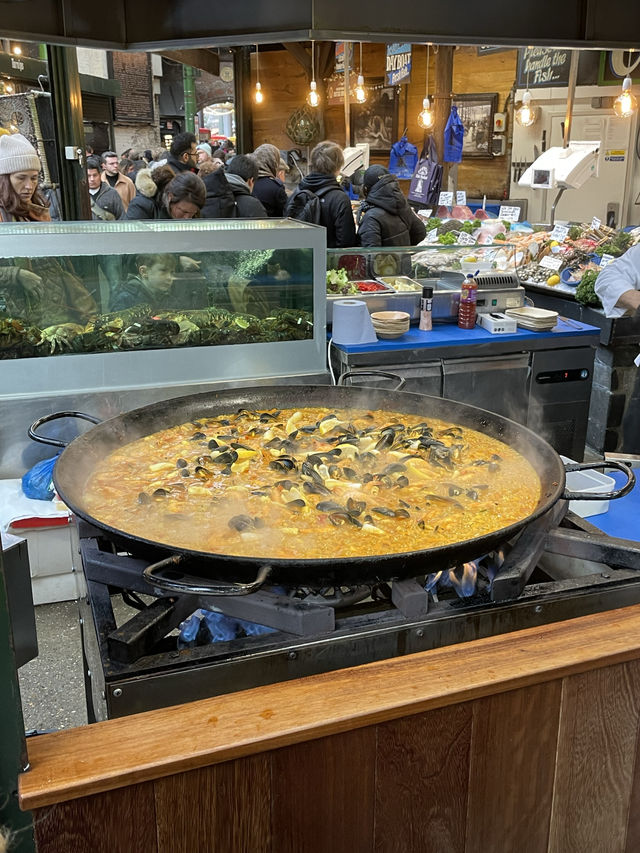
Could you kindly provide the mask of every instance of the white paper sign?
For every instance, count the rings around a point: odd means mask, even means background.
[[[453,206],[453,192],[440,192],[438,204],[444,206]]]
[[[601,268],[605,267],[613,261],[615,260],[614,256],[613,256],[609,254],[603,254],[601,257],[600,266]]]
[[[459,205],[466,205],[467,201],[466,200],[466,191],[457,191],[456,194],[456,204]]]
[[[418,215],[424,218],[428,218],[431,217],[432,213],[432,209],[422,209],[418,210]]]
[[[560,257],[550,256],[546,256],[541,259],[539,265],[540,267],[551,270],[558,271],[563,263],[563,259]]]
[[[457,240],[459,245],[475,245],[476,241],[471,235],[461,231]]]
[[[595,230],[599,228],[601,224],[601,220],[597,217],[593,216],[591,223],[591,228]]]
[[[559,242],[563,242],[566,238],[568,234],[569,230],[569,226],[559,225],[555,225],[550,235],[550,238]]]
[[[508,206],[500,205],[498,217],[499,219],[511,222],[518,222],[520,214],[520,208],[516,206]]]
[[[426,234],[426,238],[427,242],[436,242],[437,240],[437,228],[434,228]]]

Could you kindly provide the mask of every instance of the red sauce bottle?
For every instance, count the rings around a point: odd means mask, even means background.
[[[474,276],[469,274],[465,279],[462,285],[461,295],[458,313],[458,327],[465,329],[473,329],[476,324],[477,288],[477,282]]]

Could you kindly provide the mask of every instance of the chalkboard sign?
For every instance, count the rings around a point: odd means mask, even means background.
[[[517,78],[517,87],[522,88],[526,87],[530,88],[558,86],[568,86],[572,50],[564,48],[552,48],[528,47],[518,51]]]

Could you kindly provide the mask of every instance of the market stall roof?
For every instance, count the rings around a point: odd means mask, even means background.
[[[112,0],[107,16],[103,6],[80,0],[0,0],[0,18],[3,36],[15,39],[131,50],[157,50],[162,48],[233,45],[314,40],[397,41],[513,46],[532,45],[627,48],[640,48],[640,7],[625,0],[566,0],[562,4],[552,0],[492,0],[490,5],[472,0],[460,0],[456,3],[403,4],[400,8],[386,0],[274,0],[243,0],[223,7],[200,0],[155,0],[151,2]],[[630,44],[630,33],[636,34]]]

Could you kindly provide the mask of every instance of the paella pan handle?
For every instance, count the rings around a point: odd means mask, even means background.
[[[28,430],[29,437],[36,442],[62,448],[66,447],[68,442],[53,438],[39,435],[35,432],[44,424],[56,420],[64,418],[76,418],[86,420],[94,424],[101,423],[100,419],[86,413],[71,411],[63,411],[44,416],[38,419],[32,423]]]
[[[390,379],[395,381],[399,384],[391,391],[398,391],[405,387],[406,381],[404,378],[396,374],[390,372],[374,370],[359,370],[357,371],[348,371],[343,373],[338,377],[337,386],[343,386],[346,379],[353,377],[372,376],[372,377]]]
[[[611,460],[604,460],[602,461],[583,463],[564,463],[565,472],[569,473],[582,470],[615,468],[619,470],[627,476],[627,481],[621,488],[608,492],[575,492],[566,490],[562,496],[564,500],[597,500],[621,498],[631,492],[635,485],[636,481],[635,475],[631,468],[623,463]]]
[[[262,587],[271,573],[271,566],[265,565],[261,566],[255,580],[247,584],[218,582],[206,583],[203,578],[186,575],[177,569],[184,559],[182,555],[173,555],[144,568],[143,573],[145,580],[153,586],[180,594],[187,594],[217,596],[238,596],[253,593]]]

